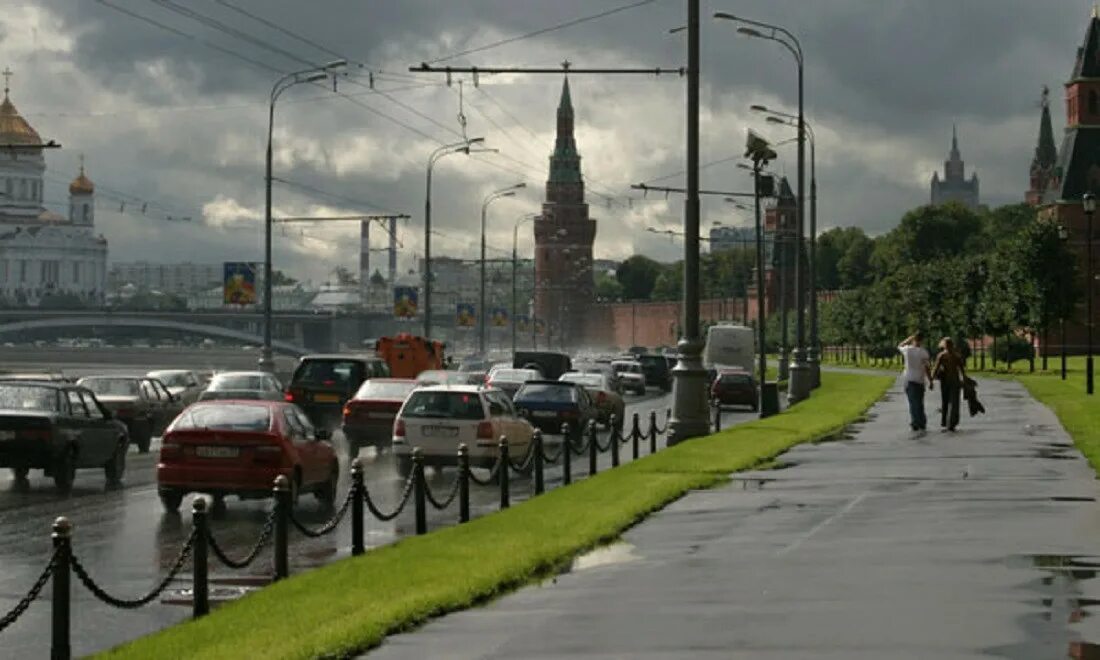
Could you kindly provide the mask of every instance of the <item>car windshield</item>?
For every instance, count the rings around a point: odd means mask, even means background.
[[[599,389],[603,387],[603,378],[598,374],[569,373],[562,376],[560,380],[566,382],[575,383],[586,387]]]
[[[91,390],[96,396],[139,396],[139,381],[135,379],[121,378],[90,378],[83,379],[77,383]]]
[[[413,382],[378,381],[368,380],[362,385],[357,393],[355,398],[360,399],[386,399],[403,400],[417,387],[417,383]]]
[[[270,428],[270,415],[267,406],[225,404],[207,405],[200,404],[191,407],[178,417],[172,425],[173,431],[190,430],[265,431]]]
[[[491,381],[518,382],[523,382],[534,379],[539,377],[532,370],[520,369],[499,369],[494,371],[491,377]]]
[[[416,379],[418,383],[422,385],[437,384],[468,384],[470,379],[470,374],[443,370],[429,370],[421,373]]]
[[[556,403],[572,403],[576,401],[576,390],[573,386],[566,384],[530,383],[523,386],[516,396],[516,401],[540,401]]]
[[[353,382],[357,383],[363,372],[363,366],[359,361],[335,359],[331,360],[307,360],[300,365],[293,378],[294,384],[311,384],[327,386],[339,386],[346,387]]]
[[[640,365],[636,363],[617,362],[619,363],[612,363],[612,366],[617,373],[635,373],[640,371]]]
[[[166,387],[188,387],[190,383],[187,372],[151,372],[148,376],[160,380]]]
[[[439,418],[469,420],[480,420],[484,418],[484,413],[480,397],[476,392],[424,391],[413,391],[409,397],[403,409],[402,416],[409,418]]]
[[[720,376],[720,382],[723,384],[751,384],[753,378],[748,374],[725,373]]]
[[[262,377],[259,375],[243,374],[228,374],[215,377],[208,388],[213,391],[240,390],[262,390]]]
[[[45,387],[0,384],[0,409],[13,410],[31,410],[49,412],[57,412],[57,394],[55,389]]]
[[[653,355],[644,355],[639,357],[639,361],[644,366],[663,368],[667,368],[667,362],[663,356]]]

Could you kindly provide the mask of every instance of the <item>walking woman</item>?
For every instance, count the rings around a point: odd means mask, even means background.
[[[941,394],[941,428],[945,428],[949,431],[955,431],[960,419],[960,402],[962,385],[966,377],[964,362],[962,356],[956,351],[953,340],[945,336],[939,344],[940,352],[936,358],[932,371],[933,378],[940,380]]]

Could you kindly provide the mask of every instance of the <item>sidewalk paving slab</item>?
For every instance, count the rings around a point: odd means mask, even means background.
[[[1100,516],[1096,477],[1053,415],[1016,383],[983,379],[979,389],[988,414],[964,420],[957,433],[909,431],[904,395],[897,386],[842,440],[798,447],[781,457],[780,469],[736,474],[728,487],[691,493],[626,533],[621,543],[581,559],[573,571],[470,610],[444,616],[415,631],[391,637],[366,657],[373,659],[476,658],[682,658],[825,659],[1100,658],[1100,582]],[[937,424],[938,391],[927,397],[930,424]]]

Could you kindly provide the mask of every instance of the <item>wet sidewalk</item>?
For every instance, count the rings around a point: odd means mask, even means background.
[[[626,534],[621,544],[583,558],[571,572],[477,608],[443,617],[412,633],[390,637],[369,659],[479,658],[711,658],[815,659],[1100,658],[1100,563],[1100,512],[1094,475],[1052,413],[1029,397],[1020,384],[981,380],[980,393],[989,414],[964,420],[957,434],[908,431],[904,396],[897,386],[846,439],[791,450],[776,470],[737,474],[729,487],[689,494]],[[938,425],[938,391],[928,398],[930,425]]]

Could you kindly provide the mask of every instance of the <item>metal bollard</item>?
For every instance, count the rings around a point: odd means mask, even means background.
[[[617,418],[613,413],[609,418],[610,424],[610,433],[612,461],[612,467],[618,467],[620,463],[619,446],[621,436],[616,433],[616,426]]]
[[[53,524],[52,542],[57,554],[52,570],[52,625],[51,660],[69,660],[71,656],[70,633],[70,575],[72,523],[65,517],[58,517]]]
[[[562,446],[561,451],[563,475],[563,485],[568,485],[572,483],[571,466],[571,442],[570,438],[571,428],[567,423],[562,425]]]
[[[192,555],[193,605],[193,618],[199,618],[209,613],[208,560],[208,540],[209,536],[206,503],[203,498],[195,498],[192,503],[192,522],[196,537]]]
[[[535,429],[532,440],[534,446],[532,450],[534,453],[533,459],[534,463],[534,478],[535,482],[534,486],[536,495],[544,493],[544,475],[543,452],[543,441],[541,431]]]
[[[285,578],[289,575],[288,545],[290,509],[292,505],[290,481],[285,475],[279,475],[275,480],[274,490],[275,506],[274,549],[274,559],[275,581]]]
[[[510,462],[508,441],[506,436],[502,435],[499,442],[498,449],[498,460],[499,464],[498,475],[498,481],[500,489],[500,509],[510,508]]]
[[[351,470],[352,506],[351,510],[352,542],[352,556],[358,556],[365,552],[364,507],[364,472],[361,460],[357,458],[352,461]]]
[[[650,410],[650,426],[649,430],[650,450],[651,454],[656,453],[657,451],[657,425],[656,421],[657,419],[655,410]]]
[[[640,453],[640,449],[639,449],[641,433],[640,428],[640,419],[639,415],[636,411],[633,415],[631,437],[632,435],[632,458],[635,460],[639,459]]]
[[[587,429],[589,444],[589,466],[588,475],[593,476],[597,474],[598,468],[598,454],[599,450],[596,426],[594,420],[590,420]]]
[[[458,449],[459,509],[459,522],[462,523],[468,522],[470,518],[469,472],[469,464],[468,447],[464,443],[459,445]]]
[[[716,433],[721,431],[721,409],[720,400],[716,398],[713,402],[714,410],[714,429]]]
[[[423,459],[422,452],[418,446],[412,450],[414,490],[415,534],[420,535],[425,534],[427,530],[426,517],[426,508],[425,483]]]

